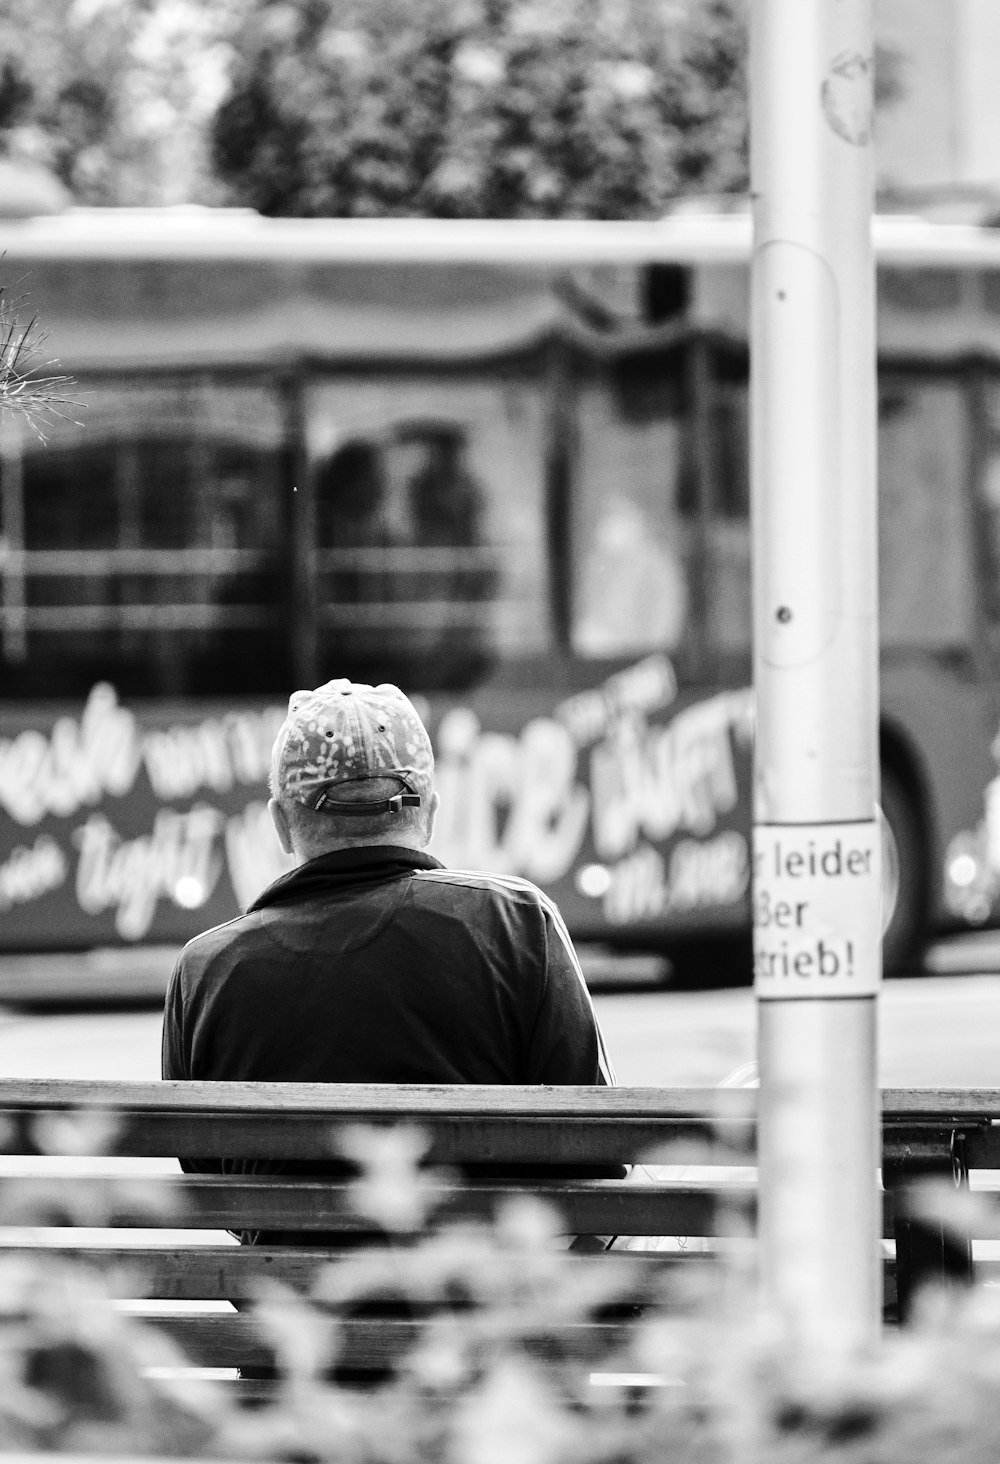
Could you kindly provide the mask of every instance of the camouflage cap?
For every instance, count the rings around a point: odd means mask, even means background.
[[[287,715],[277,735],[272,752],[272,789],[312,809],[358,815],[399,811],[400,806],[427,803],[432,787],[434,758],[429,736],[412,703],[394,684],[372,686],[338,678],[314,690],[297,691],[290,697]],[[401,782],[400,792],[390,798],[335,800],[329,794],[340,786],[393,777]]]

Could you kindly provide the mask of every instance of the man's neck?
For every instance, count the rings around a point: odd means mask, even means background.
[[[403,848],[416,852],[425,852],[427,841],[405,830],[401,830],[398,835],[394,835],[357,839],[324,841],[323,845],[312,850],[296,849],[295,852],[300,862],[307,862],[328,853],[389,847],[396,848]]]

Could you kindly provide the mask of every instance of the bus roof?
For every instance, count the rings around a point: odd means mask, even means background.
[[[440,262],[559,265],[611,263],[675,262],[683,264],[739,262],[748,258],[752,244],[752,222],[748,210],[720,213],[687,207],[656,221],[271,218],[251,210],[181,206],[162,208],[72,208],[53,216],[0,220],[0,245],[12,254],[39,259],[110,258],[144,260],[185,258]],[[1000,265],[1000,229],[979,224],[942,222],[908,214],[883,214],[873,217],[873,241],[880,261],[961,266]]]
[[[163,368],[293,369],[299,363],[471,363],[536,350],[558,337],[599,355],[659,346],[697,329],[745,345],[749,326],[749,270],[753,226],[747,209],[722,212],[688,206],[661,220],[648,222],[270,218],[241,209],[73,209],[46,217],[0,220],[0,282],[8,300],[38,314],[56,359],[69,371]],[[1000,360],[1000,229],[888,213],[874,218],[873,232],[879,263],[879,345],[884,352],[906,357],[952,359],[974,354]],[[673,314],[650,329],[639,266],[657,263],[691,268],[690,282],[677,294]]]

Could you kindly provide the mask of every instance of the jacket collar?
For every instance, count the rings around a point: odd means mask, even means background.
[[[376,845],[337,850],[308,861],[271,883],[248,907],[248,914],[287,901],[330,890],[377,883],[417,870],[439,869],[444,867],[440,861],[425,852],[394,845]]]

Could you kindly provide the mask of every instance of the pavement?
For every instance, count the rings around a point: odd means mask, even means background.
[[[75,952],[24,953],[0,955],[0,1004],[58,1005],[95,1002],[114,1005],[161,1002],[178,947],[172,946],[138,946],[125,948],[104,948]]]
[[[95,1004],[121,1007],[160,1003],[179,947],[172,945],[138,946],[70,952],[23,953],[0,955],[0,1005],[67,1006]],[[611,951],[598,945],[581,945],[578,950],[588,982],[596,992],[637,987],[652,990],[670,986],[670,963],[663,957],[652,953]],[[923,973],[931,976],[1000,972],[1000,932],[975,931],[952,936],[933,944],[926,954]]]
[[[0,955],[0,1005],[68,1005],[96,1003],[113,1007],[161,1002],[179,946],[168,945],[96,949],[76,952],[25,953]],[[669,979],[669,965],[662,957],[653,954],[612,952],[596,947],[580,947],[580,958],[589,984],[602,988],[659,986]]]

